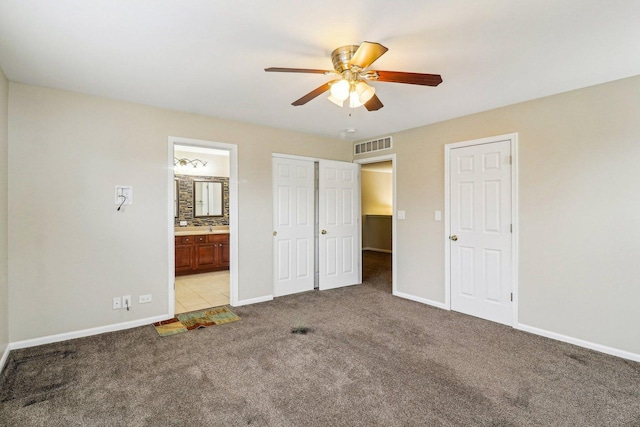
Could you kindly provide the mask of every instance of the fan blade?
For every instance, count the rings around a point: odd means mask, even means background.
[[[364,104],[365,108],[369,111],[374,111],[378,110],[383,107],[383,105],[379,98],[374,94],[372,98]]]
[[[378,76],[377,81],[386,82],[390,82],[410,84],[430,86],[438,86],[442,81],[441,76],[436,74],[428,74],[404,72],[388,71],[384,71],[376,70],[375,72]]]
[[[361,69],[365,69],[368,67],[389,49],[378,43],[373,43],[364,41],[358,48],[349,62],[350,66],[356,65]]]
[[[264,70],[267,72],[280,72],[303,73],[311,73],[320,74],[335,73],[334,71],[315,69],[307,69],[291,68],[271,67]]]
[[[328,82],[317,88],[300,98],[292,103],[292,105],[297,106],[303,105],[320,95],[329,90],[332,82]]]

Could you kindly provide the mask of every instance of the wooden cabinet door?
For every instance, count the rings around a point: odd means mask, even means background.
[[[193,274],[201,272],[220,270],[224,270],[229,268],[229,234],[212,234],[208,235],[202,235],[175,237],[175,275]]]
[[[196,243],[195,247],[196,255],[196,270],[201,270],[206,269],[213,268],[217,266],[217,248],[215,244],[207,243]]]
[[[175,270],[176,274],[189,272],[193,269],[194,265],[194,253],[192,244],[175,244]]]
[[[215,249],[215,267],[218,269],[223,269],[228,268],[229,264],[229,234],[215,234],[208,236],[208,241],[214,245]]]
[[[219,257],[219,267],[229,267],[230,251],[229,238],[229,234],[224,235],[224,239],[220,242],[218,247]]]

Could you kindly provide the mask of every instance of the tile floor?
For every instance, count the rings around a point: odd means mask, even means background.
[[[175,314],[230,304],[229,289],[229,270],[215,272],[205,273],[176,277],[175,297],[176,295],[175,310]]]

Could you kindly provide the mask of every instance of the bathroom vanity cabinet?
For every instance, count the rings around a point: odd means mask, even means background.
[[[225,270],[229,268],[229,234],[211,234],[197,235],[175,236],[175,276],[182,275],[221,270]]]

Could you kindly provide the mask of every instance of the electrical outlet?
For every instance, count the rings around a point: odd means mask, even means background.
[[[122,306],[128,310],[131,308],[132,302],[131,295],[127,295],[122,297]]]
[[[139,302],[140,304],[152,302],[152,294],[147,294],[145,295],[140,295],[139,298]]]
[[[112,304],[113,309],[121,309],[122,307],[122,301],[121,297],[114,297],[113,300],[113,306]]]

